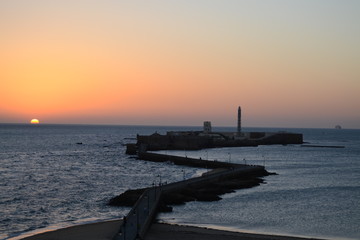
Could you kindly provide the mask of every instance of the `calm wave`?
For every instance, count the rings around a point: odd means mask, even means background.
[[[121,217],[130,209],[110,207],[105,204],[110,198],[128,189],[149,186],[158,181],[161,174],[162,181],[170,182],[181,180],[185,171],[187,179],[200,174],[203,170],[169,164],[144,162],[135,160],[125,155],[125,143],[134,141],[136,134],[164,133],[169,130],[193,130],[201,128],[121,126],[46,125],[24,125],[0,124],[0,131],[0,217],[0,239],[6,239],[37,229],[62,227],[90,221],[96,221]],[[158,217],[169,222],[214,226],[268,233],[300,235],[318,237],[360,239],[359,229],[360,217],[359,201],[360,197],[360,130],[306,129],[290,129],[291,131],[304,133],[304,140],[314,145],[343,146],[345,148],[307,148],[296,145],[284,146],[280,145],[243,148],[226,148],[197,151],[167,151],[167,153],[243,163],[265,165],[268,170],[280,174],[266,177],[267,184],[225,195],[221,201],[212,203],[194,202],[175,207],[173,213],[162,214]],[[260,131],[277,131],[280,129],[244,129]],[[232,131],[232,128],[218,128],[222,131]]]

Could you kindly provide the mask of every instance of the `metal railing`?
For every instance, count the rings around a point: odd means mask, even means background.
[[[232,178],[237,175],[244,174],[255,171],[263,170],[265,168],[261,166],[247,166],[245,167],[241,167],[230,169],[215,173],[211,173],[207,175],[189,179],[160,186],[153,187],[144,191],[128,214],[124,217],[122,225],[121,224],[118,234],[114,238],[114,240],[126,240],[143,239],[153,220],[156,214],[162,193],[167,193],[186,186],[199,184],[206,182],[218,181],[222,179]]]
[[[154,187],[144,191],[144,192],[137,201],[133,207],[128,214],[124,217],[122,225],[121,224],[118,234],[112,239],[117,240],[126,240],[143,239],[147,231],[150,226],[153,219],[156,214],[158,204],[160,199],[161,193],[161,187]]]

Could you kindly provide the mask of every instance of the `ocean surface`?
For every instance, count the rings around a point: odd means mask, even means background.
[[[130,208],[108,207],[106,201],[130,188],[148,187],[159,182],[172,182],[201,175],[206,170],[174,165],[169,163],[154,163],[135,160],[125,154],[125,143],[135,142],[136,134],[166,133],[166,131],[187,130],[200,130],[200,127],[121,126],[0,124],[0,239],[15,239],[38,232],[85,223],[120,218],[128,212]],[[265,177],[266,183],[254,188],[239,190],[233,193],[222,195],[223,199],[217,202],[193,202],[174,207],[174,212],[159,214],[160,221],[251,232],[326,238],[331,239],[360,239],[360,130],[244,128],[244,131],[286,131],[304,134],[304,141],[311,145],[334,146],[343,146],[343,148],[330,148],[306,147],[299,145],[281,145],[235,148],[221,148],[196,151],[162,151],[169,154],[213,160],[265,165],[267,170],[279,174]],[[235,128],[213,128],[219,131],[235,131]]]

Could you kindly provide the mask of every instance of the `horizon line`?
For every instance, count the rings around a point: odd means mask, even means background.
[[[161,125],[157,125],[148,124],[150,125],[142,124],[125,124],[103,123],[43,123],[35,124],[20,122],[14,123],[4,122],[0,122],[0,125],[31,125],[29,126],[53,125],[86,126],[114,126],[135,127],[198,127],[203,128],[203,125],[167,125],[169,124]],[[268,126],[244,126],[241,128],[269,128],[288,129],[286,128],[295,129],[335,129],[335,127],[331,128],[331,127],[290,127]],[[211,127],[216,128],[232,128],[236,129],[236,126],[220,125],[214,125]],[[337,130],[356,130],[360,129],[360,128],[345,128],[341,127],[343,128]]]

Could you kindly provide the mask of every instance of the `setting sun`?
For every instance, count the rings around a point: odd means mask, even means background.
[[[359,93],[360,29],[356,22],[360,22],[360,1],[333,1],[319,0],[320,4],[314,4],[310,1],[293,1],[285,5],[280,1],[225,1],[206,1],[206,5],[195,1],[160,1],[138,4],[133,1],[79,1],[0,1],[0,97],[0,123],[29,123],[34,116],[42,119],[41,124],[99,124],[142,125],[201,125],[204,118],[212,120],[217,126],[232,126],[234,119],[233,111],[240,105],[247,110],[243,125],[255,127],[332,127],[338,123],[347,128],[360,128]]]
[[[39,124],[40,123],[38,119],[33,119],[29,122],[32,124]]]

